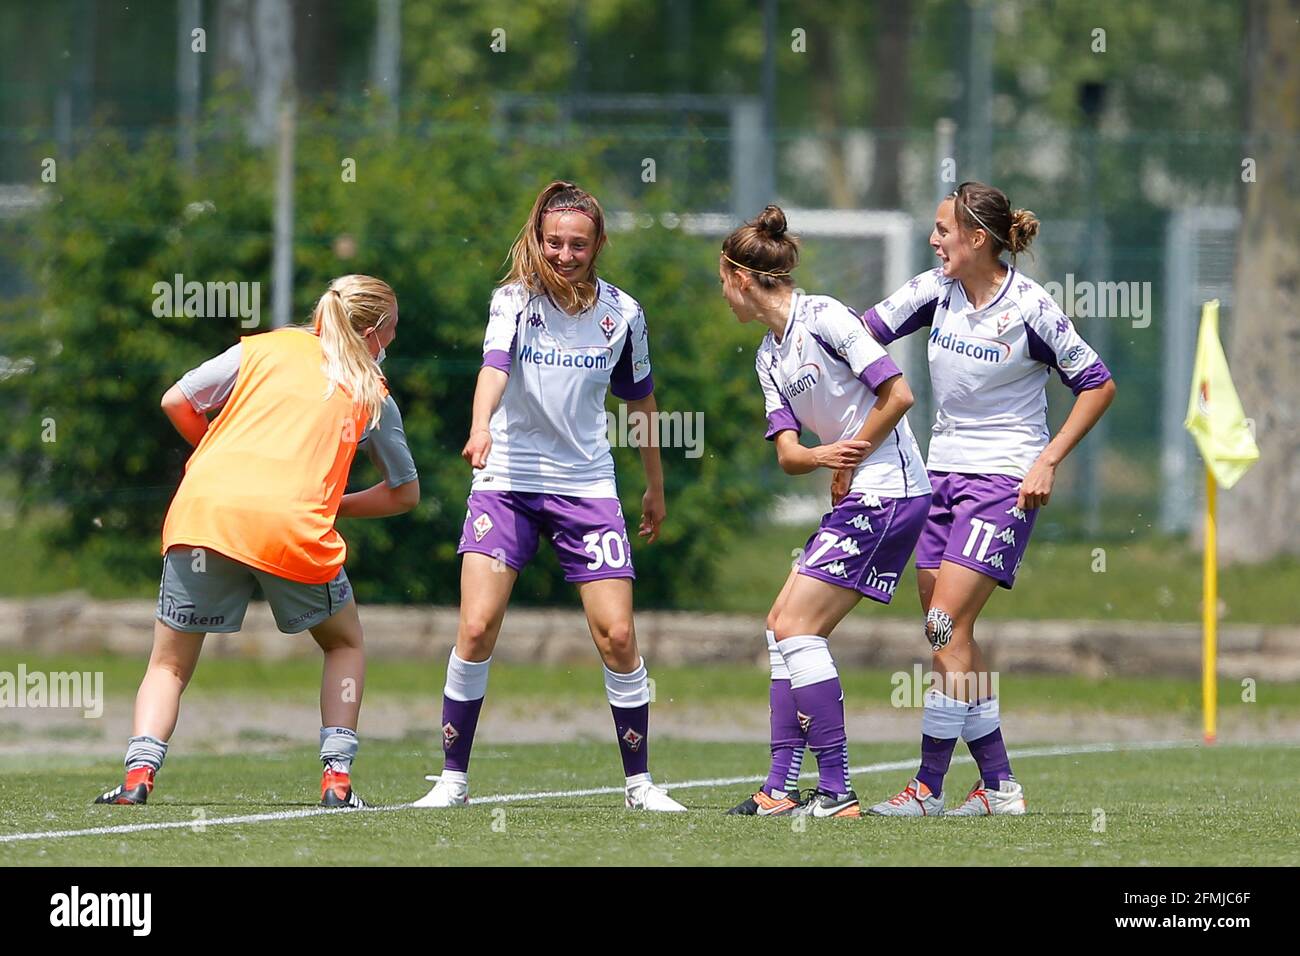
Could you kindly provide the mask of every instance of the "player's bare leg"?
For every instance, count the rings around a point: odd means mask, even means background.
[[[126,774],[123,784],[97,798],[96,803],[121,804],[142,804],[146,802],[167,751],[168,742],[177,724],[181,696],[193,675],[202,649],[205,634],[178,631],[155,619],[153,647],[146,672],[138,690],[134,708],[133,735],[129,739],[125,762]]]
[[[324,654],[320,695],[321,720],[320,739],[320,758],[324,766],[321,787],[322,806],[360,808],[366,805],[351,787],[350,770],[358,748],[357,729],[365,676],[364,638],[356,604],[354,600],[309,631]]]
[[[629,808],[676,812],[686,809],[653,784],[648,769],[648,735],[650,695],[647,672],[637,646],[632,611],[632,581],[628,578],[610,578],[579,583],[578,588],[591,634],[604,665],[605,686],[613,717],[625,775],[626,804]]]
[[[767,778],[758,791],[728,811],[728,815],[772,816],[788,814],[799,805],[798,783],[807,739],[799,723],[790,684],[789,672],[776,643],[774,627],[797,576],[797,569],[792,569],[767,615],[765,632],[771,677],[769,695],[771,761]]]
[[[491,660],[518,572],[497,558],[476,552],[462,554],[460,611],[456,644],[449,658],[442,713],[442,743],[444,751],[444,767],[441,775],[429,777],[437,782],[427,795],[414,803],[416,807],[441,808],[464,806],[468,803],[468,769],[474,736],[486,691]]]
[[[820,817],[858,817],[860,809],[848,775],[847,739],[844,724],[843,693],[837,670],[829,651],[828,636],[862,597],[857,591],[834,585],[806,575],[796,574],[783,598],[774,629],[776,645],[789,671],[798,724],[818,762],[819,782],[814,797],[792,812]]]

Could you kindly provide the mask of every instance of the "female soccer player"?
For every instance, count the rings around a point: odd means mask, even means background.
[[[870,813],[895,816],[938,816],[944,811],[943,783],[958,736],[965,739],[982,775],[963,803],[947,813],[960,816],[1025,813],[1023,788],[1013,777],[1000,728],[999,704],[974,635],[974,622],[996,586],[1012,587],[1040,506],[1048,504],[1057,467],[1107,409],[1116,391],[1108,369],[1042,287],[999,257],[1024,251],[1038,231],[1039,222],[1029,210],[1013,209],[1000,189],[967,181],[939,204],[930,243],[942,266],[918,276],[863,316],[867,327],[882,345],[928,325],[930,370],[936,408],[927,468],[935,493],[917,551],[918,587],[935,672],[944,683],[929,689],[924,700],[920,770],[899,794],[872,807]],[[1077,397],[1065,424],[1049,442],[1045,386],[1053,367]]]
[[[363,634],[344,565],[347,546],[334,526],[336,517],[380,517],[404,513],[419,503],[418,475],[406,444],[398,408],[387,392],[378,365],[396,334],[398,311],[393,291],[385,282],[369,276],[349,275],[335,279],[315,306],[313,326],[253,335],[187,373],[163,395],[162,408],[176,428],[195,449],[166,517],[162,538],[164,558],[151,658],[135,702],[134,733],[127,744],[125,783],[97,798],[96,803],[145,804],[177,723],[180,698],[195,669],[206,634],[239,631],[255,584],[260,584],[281,632],[309,631],[324,653],[321,689],[321,805],[329,807],[364,807],[350,783],[350,767],[358,749],[357,723],[364,680]],[[347,476],[358,445],[363,443],[387,479],[363,491],[345,495]],[[222,409],[209,426],[206,411]]]
[[[591,633],[604,664],[604,679],[622,757],[628,808],[676,812],[686,809],[653,784],[648,769],[649,678],[637,647],[632,614],[633,563],[604,423],[606,391],[627,402],[631,412],[655,412],[645,316],[635,299],[596,276],[595,262],[605,242],[604,215],[596,199],[570,182],[555,181],[541,191],[511,250],[511,272],[492,297],[481,368],[474,393],[471,430],[462,455],[475,471],[458,553],[463,555],[459,633],[449,659],[442,715],[444,770],[418,807],[460,807],[468,802],[468,764],[492,656],[513,584],[544,536],[552,543],[568,581],[576,583]],[[654,542],[666,513],[658,447],[640,448],[647,486],[643,499],[640,535]]]
[[[779,463],[786,473],[799,476],[825,466],[846,479],[834,492],[833,506],[809,541],[767,616],[767,637],[771,667],[771,768],[764,787],[729,813],[748,815],[800,814],[816,817],[858,817],[861,809],[849,778],[842,689],[827,641],[833,629],[863,596],[887,605],[925,522],[931,491],[919,450],[906,419],[914,397],[895,363],[864,329],[861,320],[836,299],[796,292],[790,275],[798,260],[798,241],[786,233],[786,219],[780,208],[769,205],[758,217],[735,230],[723,244],[719,270],[724,296],[740,323],[758,322],[768,330],[756,354],[756,369],[765,400],[768,440],[774,440]],[[815,794],[801,803],[797,787],[805,740],[818,760],[819,780]],[[826,444],[805,448],[797,439],[805,424]]]

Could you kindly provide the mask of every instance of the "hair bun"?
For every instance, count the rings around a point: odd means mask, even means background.
[[[1024,251],[1029,245],[1037,234],[1039,229],[1039,221],[1032,211],[1025,209],[1015,209],[1011,216],[1011,224],[1008,235],[1008,248],[1014,254]]]
[[[783,239],[787,229],[787,221],[784,213],[781,208],[775,205],[769,204],[758,216],[755,224],[762,233],[774,239]]]

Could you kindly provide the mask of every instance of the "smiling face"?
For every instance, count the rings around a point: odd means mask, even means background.
[[[588,281],[598,249],[595,223],[587,216],[575,211],[560,211],[544,214],[542,221],[542,252],[551,267],[561,276],[571,282]]]
[[[943,275],[947,278],[963,278],[971,275],[973,267],[978,267],[986,259],[996,259],[996,255],[990,256],[990,251],[993,247],[986,232],[979,228],[968,231],[961,228],[956,217],[955,200],[950,197],[940,203],[936,212],[935,223],[929,241],[941,263]]]

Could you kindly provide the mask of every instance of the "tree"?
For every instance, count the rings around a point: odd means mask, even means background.
[[[1300,60],[1294,53],[1300,43],[1300,0],[1256,0],[1249,7],[1247,54],[1250,141],[1256,181],[1243,183],[1245,197],[1236,268],[1236,303],[1228,352],[1236,386],[1247,414],[1254,417],[1261,460],[1231,491],[1221,497],[1220,545],[1225,558],[1262,562],[1283,553],[1300,553],[1300,542],[1294,518],[1300,498],[1300,380],[1295,373],[1300,361],[1300,161]]]

